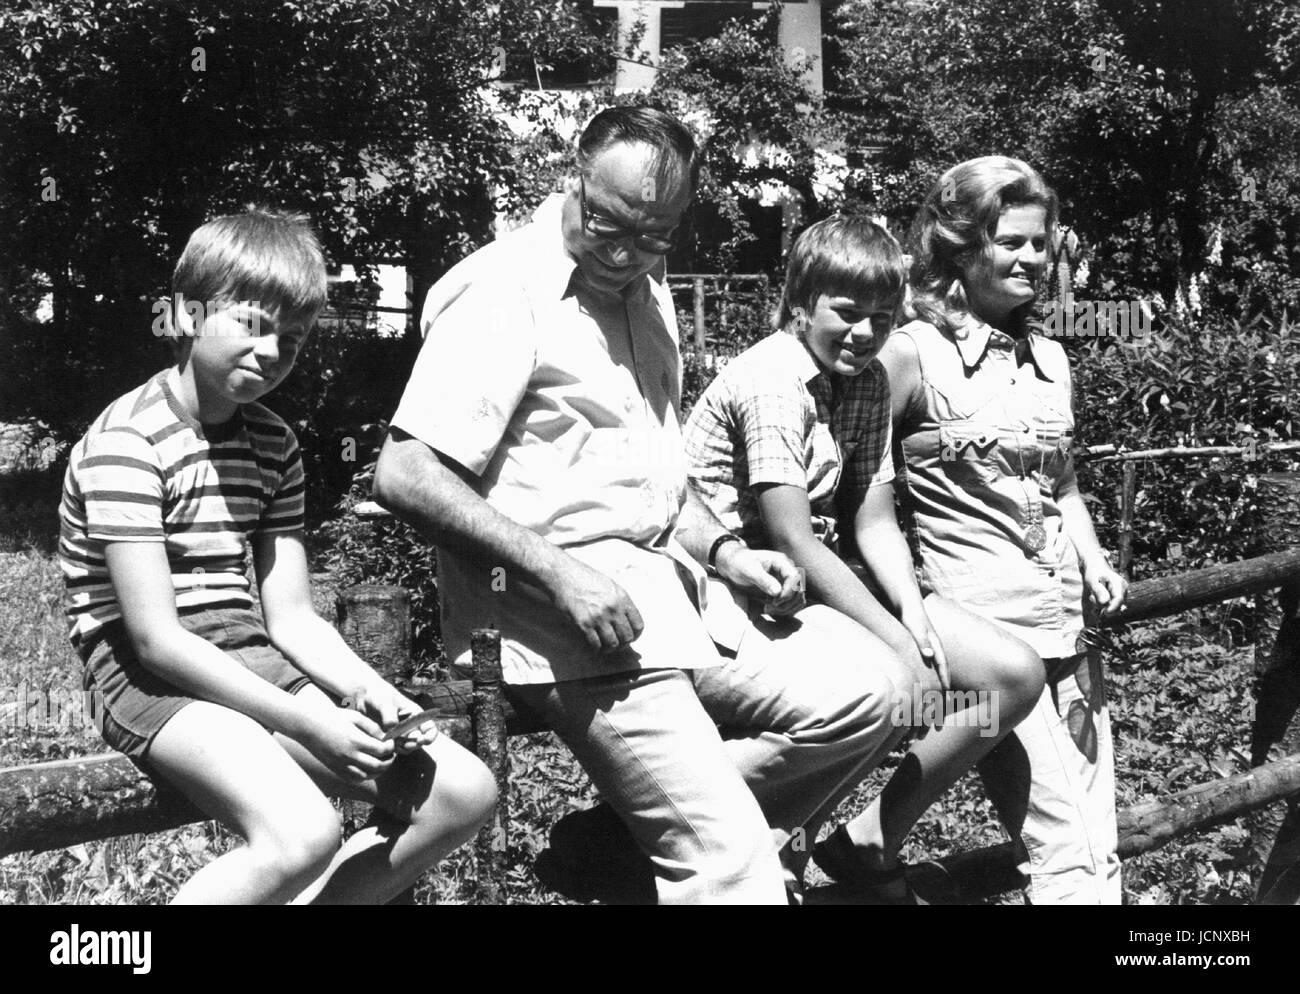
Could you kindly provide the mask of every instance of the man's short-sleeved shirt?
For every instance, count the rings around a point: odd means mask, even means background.
[[[61,500],[59,558],[65,581],[65,607],[73,643],[79,648],[106,623],[122,616],[109,576],[104,551],[109,542],[151,542],[164,544],[179,608],[252,605],[245,563],[252,534],[301,530],[304,516],[304,476],[296,437],[284,421],[259,403],[243,404],[228,423],[205,427],[186,414],[169,386],[166,370],[109,405],[71,452]]]
[[[443,639],[454,663],[467,657],[471,629],[493,626],[502,632],[504,678],[513,683],[545,683],[655,665],[692,666],[717,665],[717,652],[683,586],[682,571],[698,586],[703,574],[671,537],[686,494],[686,465],[680,431],[680,362],[675,314],[669,289],[662,277],[642,276],[619,297],[602,296],[588,289],[562,242],[561,198],[551,198],[525,227],[498,238],[457,265],[430,290],[421,321],[426,340],[391,425],[463,465],[479,478],[479,494],[495,509],[617,581],[627,590],[643,616],[646,632],[631,646],[612,654],[595,654],[540,589],[498,565],[440,545],[438,567]]]
[[[701,396],[687,422],[685,436],[692,483],[724,524],[755,544],[767,542],[759,514],[756,488],[764,484],[784,484],[806,488],[818,537],[833,537],[837,518],[854,513],[870,488],[893,482],[889,385],[883,366],[875,359],[855,378],[823,372],[796,336],[779,330],[728,363]]]

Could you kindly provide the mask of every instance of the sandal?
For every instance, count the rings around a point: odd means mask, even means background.
[[[914,892],[906,876],[909,867],[902,863],[889,870],[868,869],[845,827],[841,824],[826,839],[814,846],[811,860],[830,878],[870,904],[907,906],[929,904]]]

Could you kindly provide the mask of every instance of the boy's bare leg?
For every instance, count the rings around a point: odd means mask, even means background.
[[[443,734],[430,745],[399,758],[375,780],[354,784],[338,779],[299,744],[280,735],[275,738],[316,783],[332,794],[374,804],[376,809],[370,823],[358,830],[337,850],[325,871],[299,894],[294,902],[383,904],[413,885],[420,875],[474,835],[491,814],[496,801],[496,784],[481,761]],[[300,693],[326,697],[317,687],[306,687]]]
[[[845,826],[862,857],[864,868],[887,870],[897,865],[897,854],[908,832],[924,812],[1032,711],[1041,694],[1044,677],[1043,663],[1029,647],[991,622],[978,617],[953,602],[933,595],[926,598],[925,608],[944,647],[954,690],[989,692],[983,707],[992,707],[990,714],[972,713],[969,707],[947,717],[942,728],[933,728],[915,741],[886,787],[862,813]],[[921,691],[937,689],[937,682],[931,678],[908,689],[909,697]]]
[[[326,869],[340,842],[339,818],[330,802],[260,724],[243,714],[214,703],[198,701],[186,705],[163,726],[152,742],[148,757],[159,773],[208,814],[244,835],[246,844],[213,860],[193,875],[178,891],[173,903],[285,903]]]

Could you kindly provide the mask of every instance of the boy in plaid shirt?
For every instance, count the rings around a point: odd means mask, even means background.
[[[1043,686],[1042,665],[1029,647],[952,603],[920,592],[895,512],[889,383],[877,358],[903,305],[907,271],[900,248],[886,231],[865,218],[835,217],[814,224],[801,235],[792,251],[776,331],[729,363],[695,404],[685,430],[692,483],[721,520],[752,544],[784,552],[807,573],[809,597],[843,612],[877,637],[881,660],[892,653],[905,660],[911,670],[910,710],[896,714],[898,725],[935,726],[913,742],[907,757],[883,792],[849,829],[842,825],[814,850],[814,861],[831,876],[890,903],[915,902],[897,855],[907,832],[928,806],[1031,711]],[[856,548],[865,562],[871,588],[836,553]]]

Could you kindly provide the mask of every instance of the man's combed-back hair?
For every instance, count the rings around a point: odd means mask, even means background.
[[[692,193],[698,184],[701,158],[697,143],[687,128],[674,117],[658,109],[642,106],[620,106],[601,111],[587,124],[578,141],[576,157],[578,168],[586,174],[594,157],[619,143],[643,144],[653,148],[657,155],[657,171],[663,180],[673,182],[688,179]]]
[[[856,298],[867,297],[888,303],[896,309],[901,306],[906,288],[907,270],[901,248],[890,233],[866,216],[842,215],[823,219],[804,230],[796,240],[788,261],[783,296],[774,322],[777,328],[788,329],[797,308],[810,313],[821,295],[841,295]]]
[[[932,187],[919,210],[912,228],[912,305],[918,317],[943,330],[953,331],[970,313],[969,296],[963,281],[964,268],[972,261],[988,257],[1002,212],[1017,206],[1041,206],[1045,212],[1049,239],[1057,223],[1058,201],[1055,193],[1034,169],[1019,159],[1001,156],[986,156],[965,161],[947,170]],[[1034,308],[1032,300],[1011,314],[1012,326],[1023,326]]]
[[[201,302],[206,306],[256,301],[265,309],[278,311],[281,316],[313,321],[327,300],[327,274],[321,246],[305,215],[251,206],[242,213],[219,217],[194,230],[175,268],[172,279],[172,291],[187,300]]]

